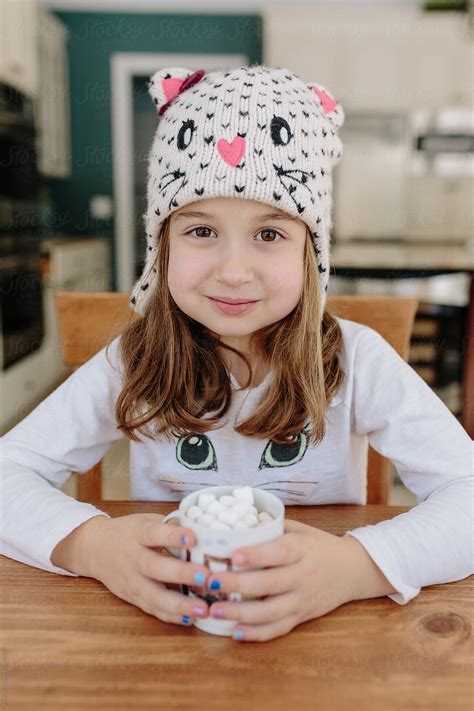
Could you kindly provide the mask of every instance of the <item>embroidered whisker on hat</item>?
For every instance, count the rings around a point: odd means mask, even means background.
[[[231,197],[255,200],[272,205],[304,221],[309,228],[320,274],[321,314],[324,310],[329,277],[330,235],[332,224],[332,170],[341,157],[343,148],[337,131],[344,123],[344,111],[333,95],[320,83],[303,81],[289,69],[252,65],[232,70],[207,72],[202,69],[195,71],[180,67],[160,69],[149,80],[149,92],[155,104],[159,121],[148,159],[147,210],[144,219],[147,238],[146,260],[143,272],[133,287],[130,301],[134,309],[143,316],[156,288],[156,267],[157,242],[164,221],[173,211],[191,202],[216,197]]]

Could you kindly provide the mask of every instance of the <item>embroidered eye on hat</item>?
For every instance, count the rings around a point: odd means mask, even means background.
[[[320,277],[321,314],[324,310],[329,277],[330,235],[332,224],[332,170],[341,157],[343,148],[338,132],[344,121],[344,111],[333,95],[321,83],[305,82],[289,69],[256,64],[225,71],[192,70],[181,67],[159,69],[147,83],[159,121],[148,158],[147,209],[144,218],[147,241],[146,259],[143,272],[132,288],[130,302],[135,311],[143,316],[156,288],[156,261],[158,240],[164,220],[175,210],[191,202],[214,197],[230,197],[250,199],[272,205],[304,221],[310,230]]]

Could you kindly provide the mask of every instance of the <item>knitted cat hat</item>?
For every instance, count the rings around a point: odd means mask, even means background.
[[[194,201],[215,197],[230,197],[251,199],[272,205],[304,221],[309,227],[320,274],[321,315],[324,310],[328,285],[332,197],[332,168],[342,155],[342,143],[337,133],[344,121],[344,110],[327,89],[317,82],[306,83],[289,69],[253,65],[232,70],[207,72],[202,69],[195,71],[181,67],[159,69],[149,81],[149,91],[160,118],[148,159],[147,209],[144,219],[147,238],[146,263],[142,274],[133,287],[130,303],[143,316],[156,288],[156,271],[157,242],[163,222],[174,210]]]

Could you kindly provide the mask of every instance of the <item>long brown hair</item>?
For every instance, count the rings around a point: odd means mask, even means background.
[[[237,350],[221,342],[218,335],[183,312],[172,299],[167,283],[169,247],[169,217],[164,223],[159,240],[155,267],[157,288],[143,316],[130,322],[121,335],[119,352],[123,369],[122,389],[116,403],[115,413],[119,428],[130,440],[141,441],[134,431],[152,439],[179,437],[191,433],[201,434],[222,427],[225,423],[221,420],[231,405],[232,393],[227,367],[217,348],[224,348],[237,354],[244,359],[250,373],[246,388],[252,381],[252,370],[248,358]],[[338,322],[327,311],[320,319],[320,306],[318,268],[308,229],[304,251],[304,280],[302,294],[298,304],[287,316],[251,334],[249,352],[274,371],[274,377],[264,398],[249,418],[235,426],[234,430],[245,436],[272,440],[278,444],[288,444],[289,438],[302,430],[307,419],[311,419],[311,427],[307,431],[308,440],[316,444],[324,438],[326,406],[345,378],[338,359],[343,337]]]

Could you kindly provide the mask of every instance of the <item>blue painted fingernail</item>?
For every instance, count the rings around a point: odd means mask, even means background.
[[[194,574],[194,578],[195,582],[199,585],[203,585],[205,580],[205,576],[203,572],[201,571],[199,571]]]
[[[221,586],[220,587],[220,583],[218,580],[214,580],[211,582],[210,589],[213,590],[219,590]]]
[[[187,541],[186,536],[187,535],[181,534],[179,539],[181,544],[185,545]]]
[[[189,616],[185,615],[182,618],[183,623],[188,624],[189,624],[189,620],[190,622]]]
[[[240,630],[235,630],[233,634],[234,639],[240,640],[241,639],[244,637],[244,633],[243,630],[242,630],[238,629]]]

